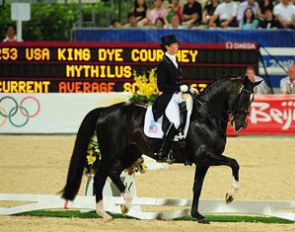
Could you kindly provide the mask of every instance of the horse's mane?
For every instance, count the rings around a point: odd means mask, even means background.
[[[217,93],[220,89],[226,87],[224,86],[228,86],[228,83],[231,82],[239,80],[242,80],[242,77],[235,75],[227,75],[219,77],[217,80],[216,80],[210,84],[200,93],[199,97],[203,98],[204,96],[209,97],[209,98]]]

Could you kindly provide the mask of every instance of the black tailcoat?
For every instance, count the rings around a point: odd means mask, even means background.
[[[173,93],[181,91],[180,90],[180,86],[182,85],[181,81],[182,77],[182,69],[181,69],[178,64],[178,68],[174,65],[172,61],[165,55],[162,60],[159,64],[156,71],[157,75],[157,85],[160,92],[162,92],[158,98],[156,100],[153,105],[153,111],[154,119],[156,120],[163,115],[168,104],[172,97]]]

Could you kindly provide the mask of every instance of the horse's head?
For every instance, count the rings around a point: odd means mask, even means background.
[[[238,131],[247,127],[247,119],[249,114],[249,110],[252,102],[254,98],[254,90],[253,92],[254,87],[262,82],[263,81],[256,82],[254,83],[249,80],[247,76],[242,79],[241,80],[238,86],[238,88],[235,92],[230,100],[229,105],[231,115],[232,113],[232,118],[231,123],[235,131]]]

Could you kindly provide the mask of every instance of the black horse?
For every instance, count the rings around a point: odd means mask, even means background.
[[[104,210],[102,200],[102,192],[107,177],[109,176],[121,192],[126,202],[127,212],[131,205],[132,198],[120,178],[121,172],[127,168],[143,154],[155,159],[155,153],[159,149],[161,142],[159,139],[150,139],[145,136],[143,131],[144,119],[147,108],[131,103],[121,103],[108,107],[95,109],[88,113],[83,120],[78,132],[69,168],[66,185],[61,192],[64,199],[69,200],[74,200],[80,188],[87,148],[90,140],[94,133],[96,133],[102,155],[102,159],[101,164],[94,177],[94,195],[96,196],[97,210],[98,215],[102,216],[104,220],[110,220],[111,218]],[[190,214],[202,223],[209,223],[207,219],[199,213],[198,209],[199,199],[204,178],[209,167],[223,165],[231,167],[234,179],[231,191],[226,194],[226,202],[229,203],[233,201],[239,186],[239,165],[236,160],[222,155],[224,151],[226,143],[226,133],[229,116],[233,116],[231,122],[236,131],[246,127],[249,108],[253,99],[253,89],[258,83],[252,83],[247,77],[243,78],[234,76],[230,76],[217,80],[210,85],[198,96],[194,97],[193,102],[193,108],[189,130],[185,141],[186,147],[174,145],[174,158],[176,163],[182,163],[184,160],[184,154],[188,154],[197,167],[195,172],[193,192],[193,202]]]

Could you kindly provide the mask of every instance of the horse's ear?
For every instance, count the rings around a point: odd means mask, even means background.
[[[258,80],[260,81],[256,81],[254,84],[254,86],[256,86],[263,82],[263,80]]]

